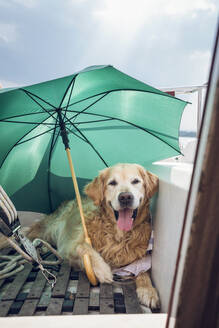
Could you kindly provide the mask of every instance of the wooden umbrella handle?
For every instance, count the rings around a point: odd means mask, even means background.
[[[86,226],[83,210],[82,205],[80,194],[76,177],[69,148],[66,148],[66,151],[69,163],[70,169],[75,191],[77,201],[80,215],[84,232],[85,236],[85,241],[91,246],[92,246],[90,238],[89,238]],[[96,286],[97,284],[98,283],[93,270],[91,263],[90,256],[87,254],[85,254],[83,258],[85,269],[87,276],[92,285]]]
[[[87,254],[86,253],[83,257],[84,266],[85,268],[86,274],[90,282],[93,286],[95,286],[99,283],[98,282],[94,273],[91,262],[90,256]]]
[[[87,276],[89,280],[93,286],[96,286],[97,284],[98,283],[93,270],[90,258],[91,257],[87,254],[85,254],[83,258],[85,269]],[[92,246],[91,241],[89,237],[87,237],[86,239],[85,237],[85,242],[91,246]]]

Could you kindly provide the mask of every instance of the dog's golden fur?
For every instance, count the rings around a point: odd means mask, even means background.
[[[100,282],[112,282],[112,269],[121,267],[131,263],[136,260],[141,258],[145,255],[151,233],[151,226],[148,221],[149,209],[149,200],[157,190],[158,186],[158,178],[137,164],[119,164],[104,170],[90,183],[85,187],[85,194],[89,197],[82,200],[87,229],[93,248],[85,243],[84,236],[77,206],[76,201],[71,201],[65,202],[53,213],[31,227],[28,236],[32,239],[39,237],[47,241],[56,246],[61,256],[69,261],[72,266],[83,268],[83,256],[86,252],[90,255],[93,268],[97,277]],[[118,193],[131,191],[135,200],[133,200],[138,206],[137,216],[133,223],[132,228],[127,231],[121,230],[116,222],[114,210],[118,210]],[[136,279],[137,293],[139,298],[142,303],[153,308],[157,307],[159,303],[157,292],[152,286],[148,272],[140,273]]]

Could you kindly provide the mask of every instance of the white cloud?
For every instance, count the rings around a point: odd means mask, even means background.
[[[17,38],[17,30],[15,25],[6,23],[0,23],[0,43],[9,43],[14,42]]]
[[[146,10],[147,8],[147,2],[140,0],[141,4],[139,5],[132,1],[128,0],[115,1],[113,0],[111,1],[103,0],[104,6],[93,11],[93,17],[97,20],[100,25],[100,32],[103,34],[107,33],[107,35],[114,35],[118,38],[119,36],[123,43],[130,43],[130,42],[146,22],[147,20]]]
[[[156,31],[152,37],[155,38],[159,37],[165,29],[159,30],[159,36],[156,35],[158,30],[156,26],[160,26],[165,19],[167,26],[168,24],[168,18],[185,19],[186,17],[195,18],[201,12],[212,12],[216,11],[217,7],[214,0],[185,0],[181,1],[171,0],[135,0],[93,0],[92,2],[88,0],[67,0],[64,4],[67,10],[65,13],[65,18],[63,15],[63,23],[76,26],[79,31],[86,31],[89,35],[89,40],[92,42],[100,42],[101,44],[103,38],[110,42],[111,39],[123,45],[129,45],[142,30],[144,28],[147,38],[148,36],[147,29],[151,35],[154,29]],[[26,1],[24,0],[15,0],[18,1]]]
[[[192,52],[188,58],[188,64],[191,68],[192,66],[192,74],[197,78],[197,84],[199,80],[200,81],[203,83],[206,83],[207,81],[208,76],[210,68],[211,59],[212,55],[210,51],[200,51],[196,50]]]
[[[149,0],[103,0],[100,2],[94,0],[94,5],[89,8],[87,14],[87,24],[85,20],[83,24],[90,26],[88,42],[92,45],[93,53],[98,52],[102,53],[107,59],[109,56],[109,50],[111,55],[115,61],[118,56],[126,58],[129,56],[137,39],[141,39],[142,47],[146,42],[148,48],[154,46],[154,43],[158,43],[166,38],[168,42],[173,43],[179,36],[178,30],[186,17],[195,18],[200,12],[207,11],[211,12],[217,9],[213,0],[185,0],[181,1],[169,0],[157,0],[153,1]],[[171,19],[177,19],[177,23],[175,23],[175,29],[170,31],[168,26]],[[76,0],[78,6],[86,0]],[[120,50],[118,54],[117,46]],[[80,24],[77,28],[81,29]],[[113,48],[115,55],[113,55]]]
[[[185,0],[181,1],[171,0],[157,0],[153,1],[149,0],[135,0],[137,1],[129,0],[102,0],[101,4],[102,5],[93,10],[92,15],[100,23],[103,30],[109,34],[114,34],[119,35],[125,41],[133,39],[142,26],[152,23],[156,24],[157,20],[165,16],[179,16],[192,15],[195,17],[196,13],[200,11],[216,11],[216,6],[213,0]]]
[[[14,5],[20,5],[26,8],[27,8],[31,9],[36,7],[39,1],[35,0],[10,0],[4,1],[6,0],[0,0],[0,6],[3,7],[12,7]]]
[[[15,82],[7,80],[1,79],[1,76],[0,78],[0,87],[5,88],[15,87],[19,87],[22,85]]]
[[[211,0],[187,0],[179,1],[178,0],[177,5],[175,0],[169,0],[164,7],[164,10],[167,15],[183,15],[190,14],[194,15],[198,11],[214,11],[217,9],[215,3]]]
[[[12,0],[13,2],[13,3],[24,6],[24,7],[29,8],[33,8],[37,6],[37,0]]]
[[[216,7],[216,0],[185,0],[181,1],[171,0],[92,0],[67,0],[65,4],[65,15],[62,15],[62,24],[75,32],[73,40],[77,40],[76,33],[79,37],[80,47],[78,47],[80,54],[77,64],[77,69],[96,64],[111,64],[125,72],[143,81],[157,85],[162,84],[166,86],[174,83],[178,85],[187,84],[205,83],[208,75],[210,52],[195,52],[191,54],[191,50],[210,48],[206,44],[206,35],[203,35],[203,44],[200,36],[199,32],[211,31],[209,26],[201,28],[200,18],[206,17],[206,21],[212,21],[213,27]],[[209,33],[209,39],[213,37]],[[194,34],[194,40],[191,39]]]

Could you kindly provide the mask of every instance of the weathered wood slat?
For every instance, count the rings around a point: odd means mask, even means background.
[[[14,301],[10,308],[9,315],[14,315],[16,314],[17,316],[23,304],[23,302],[21,301],[16,301],[18,300]]]
[[[77,291],[76,298],[88,298],[90,294],[90,284],[87,278],[85,273],[84,272],[80,272],[79,274],[79,278]]]
[[[78,280],[68,280],[72,278],[77,279],[76,275],[72,275],[71,268],[68,264],[63,263],[58,274],[54,272],[57,277],[57,282],[53,290],[50,288],[40,270],[35,277],[35,272],[31,275],[32,266],[26,262],[25,269],[15,276],[14,280],[9,285],[6,292],[3,296],[0,302],[0,316],[11,316],[54,315],[69,314],[78,315],[98,313],[103,314],[128,313],[143,313],[136,294],[135,282],[122,284],[120,290],[111,284],[100,284],[100,287],[91,288],[88,280],[84,272],[79,272],[78,276]],[[28,290],[28,283],[30,286]]]
[[[73,311],[73,315],[89,314],[88,313],[88,308],[89,302],[89,298],[76,298],[75,301]]]
[[[39,271],[32,287],[30,290],[29,295],[28,293],[27,299],[39,299],[45,286],[46,282],[46,280],[41,271]]]
[[[46,315],[60,315],[62,310],[62,307],[64,299],[62,298],[51,298],[50,302],[46,311]]]
[[[71,268],[68,263],[63,263],[59,272],[57,276],[57,281],[55,286],[52,292],[52,297],[64,297],[66,292],[69,280],[70,272],[71,272]]]
[[[124,302],[124,296],[121,292],[117,292],[115,293],[114,294],[114,307],[115,313],[126,313],[126,310]]]
[[[30,316],[34,315],[37,305],[39,301],[38,299],[32,299],[34,300],[28,299],[24,302],[24,303],[22,307],[21,308],[20,313],[19,311],[18,316]]]
[[[7,300],[11,300],[15,299],[17,295],[21,289],[29,274],[32,268],[31,264],[27,263],[25,263],[24,266],[24,270],[17,274],[16,277],[9,287],[7,291],[8,292],[2,297],[2,301]]]
[[[25,300],[27,297],[27,293],[25,292],[21,292],[17,295],[16,300],[17,301],[25,301]]]
[[[51,287],[47,287],[45,291],[44,290],[41,296],[37,307],[39,310],[43,310],[47,308],[50,302],[51,296]]]
[[[112,284],[108,284],[105,283],[101,284],[100,285],[100,314],[111,314],[115,313],[114,306],[113,292],[113,288]]]
[[[69,280],[69,282],[66,294],[68,293],[68,292],[72,294],[76,294],[77,291],[78,281],[74,280]]]
[[[74,299],[64,299],[64,301],[62,307],[62,312],[67,312],[72,313],[73,309]]]
[[[33,299],[40,298],[45,286],[47,282],[47,281],[40,270],[39,270],[37,274],[36,278],[32,287],[27,297],[27,299]],[[55,259],[54,255],[52,254],[51,254],[46,258],[51,261]],[[57,273],[54,274],[57,275]],[[53,274],[53,271],[52,272]]]
[[[99,289],[97,288],[93,288],[90,290],[89,305],[89,310],[91,311],[95,311],[99,310],[100,302],[99,300],[100,296]]]
[[[10,308],[14,301],[12,300],[8,301],[2,301],[0,304],[0,317],[6,317],[10,309]]]
[[[32,267],[32,270],[29,275],[27,281],[28,282],[30,282],[35,281],[38,273],[39,272],[35,271],[34,272]],[[33,269],[35,270],[35,268]]]
[[[90,284],[84,272],[79,272],[79,277],[77,289],[77,292],[74,304],[73,313],[74,315],[83,314],[88,314],[88,310],[90,291]]]
[[[0,282],[0,289],[3,284],[4,284],[5,280],[6,279],[1,279]]]
[[[100,314],[113,314],[115,313],[114,308],[114,300],[112,299],[100,298]]]
[[[46,311],[37,310],[34,314],[34,316],[45,316],[46,315]]]
[[[133,283],[125,285],[122,286],[124,296],[124,300],[126,309],[126,313],[131,314],[142,313],[142,310],[139,303],[136,292],[136,286],[134,282]]]
[[[111,299],[113,299],[113,288],[112,284],[108,284],[105,283],[101,284],[100,285],[100,298]]]

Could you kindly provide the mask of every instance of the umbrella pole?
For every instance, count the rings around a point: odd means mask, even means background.
[[[92,246],[90,238],[89,238],[86,226],[85,221],[82,205],[80,194],[76,177],[74,169],[70,151],[68,136],[66,130],[65,123],[62,116],[61,112],[61,108],[57,108],[57,112],[58,118],[61,134],[62,140],[65,147],[66,152],[70,168],[72,178],[76,196],[77,201],[80,215],[84,232],[85,238],[85,242]],[[91,263],[90,256],[86,253],[83,258],[85,270],[88,278],[92,285],[96,286],[97,284],[97,280],[94,273]]]
[[[72,178],[74,186],[75,192],[79,210],[80,215],[84,232],[85,236],[85,242],[92,246],[91,241],[88,234],[85,222],[85,220],[82,205],[80,194],[76,177],[72,160],[70,150],[70,148],[65,148],[70,168]],[[90,256],[87,254],[85,254],[83,258],[85,268],[87,276],[92,285],[96,286],[97,284],[97,280],[93,271],[93,269],[91,263]]]

